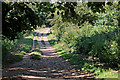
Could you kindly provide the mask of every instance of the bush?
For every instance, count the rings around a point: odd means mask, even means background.
[[[2,54],[3,62],[6,56],[7,55],[11,52],[18,42],[18,40],[12,41],[14,40],[9,40],[8,38],[4,37],[4,39],[2,41]]]
[[[7,63],[12,63],[21,61],[23,58],[22,59],[23,55],[23,54],[18,53],[16,54],[10,54],[4,57],[7,58],[2,60],[4,60],[3,65],[3,66],[7,66],[9,64]],[[5,61],[6,61],[6,62],[5,63]]]
[[[19,39],[9,40],[8,38],[4,37],[3,36],[2,45],[2,58],[4,68],[6,66],[7,66],[8,63],[12,63],[22,60],[23,55],[24,55],[28,52],[29,52],[32,47],[33,36],[35,33],[34,34],[27,32],[29,33],[22,34],[24,33],[18,33]]]
[[[54,33],[58,40],[58,41],[60,40],[63,44],[63,45],[68,47],[69,49],[70,47],[70,52],[76,54],[81,54],[90,55],[94,57],[98,57],[99,58],[101,62],[108,64],[110,67],[111,65],[117,67],[119,63],[120,60],[118,56],[119,56],[120,52],[119,50],[120,48],[120,40],[119,35],[120,31],[119,26],[119,20],[120,16],[119,11],[120,13],[119,6],[120,5],[115,4],[110,6],[106,4],[103,8],[104,8],[104,11],[102,12],[97,12],[93,13],[84,3],[83,6],[81,5],[76,7],[76,12],[79,16],[85,18],[80,21],[81,25],[79,27],[77,24],[73,24],[71,20],[71,22],[64,22],[60,21],[61,19],[61,15],[54,17],[55,19],[59,17],[60,19],[54,22],[54,25],[52,29],[54,30]],[[91,20],[84,19],[86,18],[84,17],[89,17],[91,15],[93,17],[94,17],[91,23]],[[84,11],[80,11],[78,10],[80,6],[82,6],[80,9]],[[85,8],[85,12],[84,10]]]

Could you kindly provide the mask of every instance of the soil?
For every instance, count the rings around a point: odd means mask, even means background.
[[[63,59],[58,55],[54,49],[50,44],[48,41],[47,37],[47,33],[51,32],[49,28],[45,28],[41,30],[38,34],[39,34],[38,36],[38,40],[37,40],[40,47],[40,49],[43,53],[41,60],[34,60],[30,59],[29,54],[31,53],[27,53],[26,56],[25,54],[22,61],[18,62],[14,63],[16,64],[12,64],[7,68],[3,69],[3,79],[1,80],[66,80],[64,79],[71,80],[96,80],[96,78],[92,75],[84,72],[78,69],[77,68],[76,66],[72,65],[68,62]],[[45,43],[45,44],[44,46],[41,42],[41,36],[43,36],[43,39]],[[33,50],[35,46],[34,41],[33,39],[33,46],[32,50]],[[42,34],[44,35],[41,35]]]

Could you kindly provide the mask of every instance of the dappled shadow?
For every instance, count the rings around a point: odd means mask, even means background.
[[[3,76],[7,76],[4,74],[9,74],[9,77],[14,76],[22,76],[20,77],[29,76],[27,77],[31,76],[38,77],[55,78],[57,79],[60,78],[69,79],[71,75],[71,79],[73,76],[73,78],[77,77],[75,78],[81,79],[86,77],[87,79],[88,75],[87,73],[83,73],[79,71],[77,71],[77,68],[75,71],[75,67],[71,67],[71,65],[67,62],[58,57],[44,57],[40,60],[29,60],[25,62],[27,63],[19,63],[19,64],[8,69],[8,72],[3,72]],[[93,78],[93,76],[91,76],[92,78]],[[94,79],[92,79],[90,79],[92,80]],[[78,74],[75,74],[76,73]],[[90,75],[89,76],[90,78]]]
[[[71,64],[67,61],[66,61],[59,56],[56,52],[50,45],[49,43],[50,42],[52,43],[50,44],[55,44],[55,40],[49,40],[49,42],[47,40],[44,41],[46,46],[45,46],[41,43],[41,39],[40,41],[38,40],[39,45],[40,43],[40,48],[43,53],[45,54],[43,55],[42,56],[41,60],[24,59],[24,60],[7,69],[4,69],[3,72],[3,77],[11,77],[16,76],[22,79],[23,78],[31,78],[35,80],[38,79],[38,80],[41,79],[53,78],[56,79],[74,79],[72,80],[76,79],[91,80],[95,80],[95,76],[94,78],[93,75],[91,75],[80,70],[75,66],[69,65]],[[92,40],[90,39],[96,39],[96,38],[98,35],[101,36],[106,33],[101,33],[103,34],[99,34],[91,36],[91,38],[89,37],[85,37],[81,38],[84,40],[85,39],[89,40],[88,39]],[[81,59],[81,64],[83,63],[87,63],[91,60],[83,60]],[[68,54],[61,56],[63,57],[63,58],[67,56],[67,57],[71,55]],[[81,48],[80,49],[81,53],[82,53],[81,49],[84,50],[84,47],[83,47]],[[60,52],[63,50],[58,50],[58,52]],[[44,33],[40,33],[41,36]],[[79,57],[76,56],[76,58],[81,58]],[[93,60],[95,61],[94,63],[98,61]],[[86,51],[86,53],[88,52],[90,51]],[[88,57],[84,57],[85,59],[86,58]],[[44,36],[42,37],[47,37],[45,36]],[[100,57],[98,56],[97,56],[95,57]],[[104,37],[103,40],[104,42]],[[89,45],[91,45],[90,43]],[[91,49],[90,47],[89,49]],[[38,49],[37,51],[39,51]],[[81,57],[84,58],[82,57],[84,56]]]
[[[15,76],[24,77],[30,78],[31,77],[33,79],[49,78],[60,79],[79,79],[94,80],[95,78],[94,76],[84,72],[80,70],[75,66],[73,66],[67,61],[66,61],[59,56],[54,49],[53,49],[48,41],[49,40],[44,40],[45,44],[45,47],[41,42],[41,41],[40,37],[42,33],[41,32],[38,36],[38,44],[40,45],[40,49],[43,53],[41,60],[33,60],[29,58],[25,59],[24,59],[20,62],[15,64],[10,67],[3,70],[3,77],[11,77]],[[42,37],[47,37],[45,36],[44,36]],[[44,38],[42,39],[47,39],[45,38]]]

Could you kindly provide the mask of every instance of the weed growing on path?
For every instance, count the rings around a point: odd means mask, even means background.
[[[39,60],[41,59],[41,53],[37,52],[32,52],[30,55],[31,60],[32,59]]]

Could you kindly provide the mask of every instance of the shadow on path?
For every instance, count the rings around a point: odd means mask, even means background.
[[[45,29],[47,30],[43,33],[39,33],[38,38],[38,43],[40,47],[40,49],[43,53],[41,60],[32,60],[28,57],[24,57],[24,59],[22,61],[11,65],[10,67],[3,70],[3,75],[4,79],[3,80],[10,80],[10,76],[11,77],[13,78],[13,76],[18,78],[15,79],[11,79],[12,80],[23,80],[21,79],[28,80],[55,80],[53,79],[58,80],[66,79],[71,80],[96,80],[94,76],[90,74],[84,72],[77,69],[76,66],[71,65],[70,63],[62,59],[56,52],[53,48],[48,41],[47,37],[47,33],[48,33],[50,29]],[[43,39],[45,43],[45,47],[41,42],[41,34],[43,34]],[[28,53],[25,55],[27,56],[30,54]],[[6,79],[4,78],[7,77]],[[9,76],[9,79],[8,78]]]

